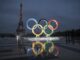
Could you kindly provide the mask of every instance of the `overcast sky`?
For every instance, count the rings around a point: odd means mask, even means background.
[[[33,17],[37,19],[38,20],[43,16],[47,19],[53,18],[54,17],[58,22],[59,20],[60,24],[58,30],[63,31],[65,30],[78,29],[80,28],[80,0],[22,0],[23,2],[23,16],[24,26],[27,31],[26,27],[26,23],[25,23],[27,19]],[[0,0],[0,32],[16,32],[16,30],[19,20],[19,10],[20,0]]]

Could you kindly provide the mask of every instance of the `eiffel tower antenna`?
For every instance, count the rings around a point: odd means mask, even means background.
[[[23,7],[22,0],[20,0],[20,10],[19,21],[18,26],[16,30],[17,34],[22,34],[25,30],[24,31],[23,19]]]

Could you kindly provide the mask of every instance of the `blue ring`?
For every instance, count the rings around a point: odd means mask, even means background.
[[[31,21],[34,21],[36,25],[37,24],[38,24],[37,20],[34,18],[29,18],[26,22],[26,26],[29,30],[33,30],[32,29],[29,25],[30,20]]]

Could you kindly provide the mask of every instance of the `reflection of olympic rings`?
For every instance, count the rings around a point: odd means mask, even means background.
[[[54,50],[54,46],[53,42],[46,42],[44,45],[46,53],[47,52],[52,53]]]
[[[42,19],[38,21],[40,22],[35,21],[37,20],[33,18],[31,18],[27,20],[27,28],[30,30],[32,30],[32,33],[37,36],[43,35],[42,34],[43,32],[46,36],[50,36],[53,32],[55,30],[58,28],[58,22],[55,20],[49,20],[48,23],[46,19]],[[34,31],[36,28],[37,27],[41,29],[41,32],[38,34],[34,32],[36,31]],[[29,25],[29,22],[31,21],[35,22],[35,25],[32,26],[32,29]],[[45,25],[44,26],[44,27],[39,23],[42,21],[43,21],[47,24]],[[51,25],[51,22],[53,22],[57,25],[55,27]],[[48,27],[50,31],[51,30],[50,34],[49,32],[48,34],[46,31]]]
[[[30,31],[31,30],[33,29],[29,26],[29,22],[32,21],[36,23],[37,24],[39,23],[35,20],[37,19],[31,18],[27,20],[26,25],[27,23],[27,27]]]
[[[49,53],[55,56],[59,56],[59,53],[60,53],[59,48],[53,44],[53,42],[45,42],[45,43],[42,43],[42,42],[33,42],[33,44],[32,44],[32,50],[35,55],[38,56],[39,54],[42,54],[45,51],[46,53]],[[39,47],[40,50],[39,51],[38,50],[36,51],[35,47],[38,45],[41,47]],[[38,51],[38,52],[37,52]]]
[[[52,53],[54,50],[54,46],[51,46],[49,49],[49,53]]]
[[[48,42],[44,43],[40,42],[33,42],[32,46],[32,50],[33,52],[36,56],[40,54],[44,51],[49,53],[53,53],[56,57],[59,53],[58,48],[54,46],[53,42]],[[41,50],[38,52],[35,50],[35,47],[38,45],[40,45],[39,49]]]
[[[33,52],[36,56],[42,53],[44,49],[44,47],[43,43],[39,42],[36,42],[32,44],[32,50]],[[35,47],[36,45],[40,45],[41,47],[39,52],[36,52]]]
[[[54,56],[58,56],[60,52],[58,47],[56,46],[54,46],[53,56],[54,54]]]

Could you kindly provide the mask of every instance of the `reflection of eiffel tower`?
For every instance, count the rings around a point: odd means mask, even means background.
[[[22,10],[23,4],[22,6],[22,2],[21,0],[20,7],[20,19],[18,24],[17,31],[16,29],[17,34],[23,34],[25,30],[24,31],[24,27],[22,19]]]

